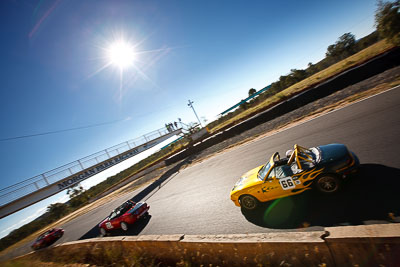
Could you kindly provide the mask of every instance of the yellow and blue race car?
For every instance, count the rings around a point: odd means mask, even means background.
[[[296,144],[293,149],[286,152],[287,157],[281,159],[278,152],[274,153],[267,163],[249,171],[242,176],[237,182],[230,193],[231,199],[236,205],[248,210],[255,209],[260,202],[264,202],[301,193],[309,189],[314,188],[323,193],[332,194],[338,191],[344,178],[357,171],[359,165],[359,161],[357,157],[353,152],[349,151],[345,145],[341,144],[331,144],[308,148],[302,147]]]

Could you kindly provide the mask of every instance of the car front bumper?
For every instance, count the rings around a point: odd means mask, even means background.
[[[236,206],[240,207],[240,205],[238,197],[231,195],[231,199],[234,203]]]

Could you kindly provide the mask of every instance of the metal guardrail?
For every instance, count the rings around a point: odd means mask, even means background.
[[[39,190],[57,182],[69,176],[73,175],[120,154],[163,136],[171,132],[166,128],[162,128],[146,134],[138,138],[127,141],[85,157],[52,170],[46,172],[23,181],[0,190],[0,207],[17,199]]]

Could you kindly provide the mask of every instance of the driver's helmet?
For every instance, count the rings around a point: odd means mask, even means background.
[[[290,149],[286,151],[286,157],[289,158],[290,158],[292,154],[294,151],[295,150]]]

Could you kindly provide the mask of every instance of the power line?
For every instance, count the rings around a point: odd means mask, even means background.
[[[54,134],[65,132],[78,130],[90,128],[97,127],[105,125],[114,124],[118,122],[124,121],[125,119],[123,120],[119,120],[108,122],[101,123],[72,128],[59,130],[46,132],[33,134],[19,136],[4,138],[0,139],[0,141],[8,141],[12,140],[21,139],[39,136]]]

